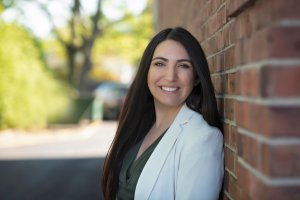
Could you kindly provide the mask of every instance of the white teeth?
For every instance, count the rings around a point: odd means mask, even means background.
[[[166,87],[162,87],[162,90],[170,92],[173,92],[177,90],[177,88]]]

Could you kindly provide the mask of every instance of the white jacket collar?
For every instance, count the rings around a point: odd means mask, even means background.
[[[170,127],[153,152],[145,166],[139,178],[136,188],[135,199],[148,199],[159,175],[161,169],[164,163],[167,158],[168,154],[172,148],[181,132],[184,125],[188,123],[192,116],[195,112],[188,108],[186,104],[184,104],[177,115]]]

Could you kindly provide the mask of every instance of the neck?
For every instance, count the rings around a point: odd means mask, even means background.
[[[156,120],[154,126],[158,129],[165,129],[169,127],[174,120],[181,107],[182,106],[176,107],[168,107],[156,105],[155,106]]]

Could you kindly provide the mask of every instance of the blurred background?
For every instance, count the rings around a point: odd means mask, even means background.
[[[118,105],[122,100],[136,70],[141,54],[153,32],[153,26],[150,1],[144,0],[139,1],[125,0],[110,1],[106,0],[98,0],[85,1],[75,0],[55,1],[38,0],[34,1],[26,0],[2,0],[0,6],[1,19],[0,24],[0,56],[1,73],[0,78],[0,108],[1,112],[0,128],[28,128],[45,127],[50,124],[77,123],[83,119],[94,119],[99,118],[116,119],[119,111]],[[97,99],[95,107],[105,107],[101,113],[94,113],[93,103]],[[108,93],[105,98],[102,93]],[[101,83],[107,84],[102,88]],[[106,102],[111,102],[110,106]]]
[[[152,12],[152,2],[148,0],[91,0],[87,1],[75,0],[33,0],[0,0],[0,199],[101,199],[100,179],[102,162],[112,140],[116,127],[118,116],[143,51],[154,32]]]

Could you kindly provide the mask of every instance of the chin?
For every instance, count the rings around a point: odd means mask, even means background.
[[[167,101],[169,102],[164,101],[166,102],[159,102],[158,104],[165,107],[172,108],[176,108],[181,107],[184,103],[185,102],[181,103],[183,102],[173,102]]]

